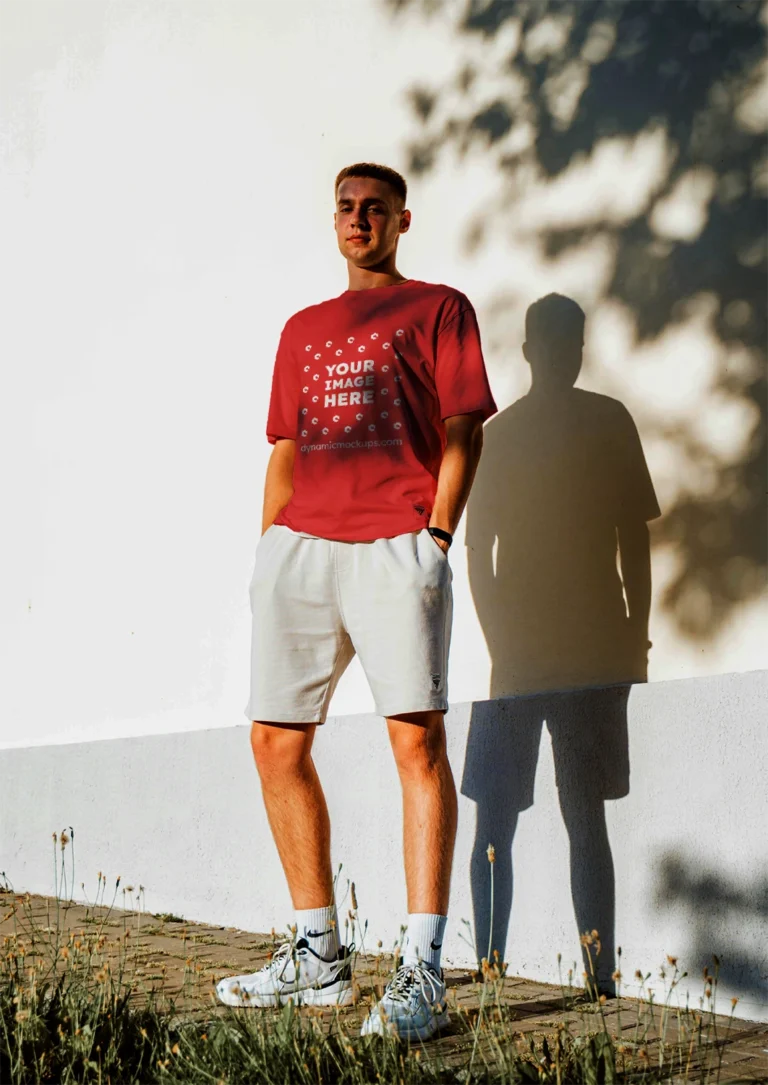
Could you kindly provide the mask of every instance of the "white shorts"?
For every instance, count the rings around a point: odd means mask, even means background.
[[[333,541],[294,531],[284,525],[272,525],[259,540],[249,592],[252,616],[252,637],[250,698],[244,712],[250,720],[266,722],[324,723],[334,688],[356,652],[374,696],[376,713],[386,716],[419,711],[447,709],[447,669],[452,617],[452,571],[446,554],[425,529],[367,542]]]

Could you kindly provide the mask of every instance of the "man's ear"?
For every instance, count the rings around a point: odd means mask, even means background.
[[[408,209],[404,209],[401,213],[400,227],[399,232],[404,233],[408,231],[411,223],[411,213]]]
[[[524,357],[529,364],[531,364],[531,360],[528,342],[526,340],[522,345],[522,352]]]

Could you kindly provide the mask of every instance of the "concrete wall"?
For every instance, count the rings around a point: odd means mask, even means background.
[[[0,746],[235,726],[247,700],[249,623],[247,586],[259,532],[269,377],[280,328],[291,312],[347,286],[331,227],[333,176],[342,165],[365,157],[389,162],[409,175],[413,227],[402,243],[400,265],[408,276],[449,282],[469,293],[478,310],[493,388],[502,409],[525,393],[530,375],[520,352],[526,306],[553,289],[575,297],[588,314],[582,387],[620,399],[635,419],[664,515],[652,527],[654,591],[650,682],[766,667],[764,215],[765,9],[759,5],[668,5],[661,20],[643,4],[550,6],[444,4],[431,19],[421,3],[295,0],[285,4],[5,1],[2,11],[2,259],[4,391],[0,405],[0,499],[6,520],[0,566]],[[450,693],[458,703],[499,693],[479,611],[489,591],[469,583],[462,525],[452,554],[456,602]],[[367,712],[373,707],[361,670],[353,663],[334,700],[335,714]],[[483,546],[492,547],[509,494],[495,477],[495,510],[482,516]],[[555,665],[546,688],[569,683]]]
[[[487,844],[496,846],[493,946],[499,947],[513,973],[557,982],[557,954],[562,953],[564,973],[579,957],[578,931],[597,926],[610,953],[615,880],[615,940],[622,948],[623,973],[652,970],[657,998],[663,989],[657,971],[670,953],[688,970],[691,1005],[702,995],[701,968],[717,953],[722,959],[720,1005],[737,995],[742,1017],[768,1020],[768,880],[765,714],[768,671],[615,689],[454,705],[448,717],[451,762],[461,791],[459,828],[445,958],[455,963],[472,964],[475,951],[462,937],[464,918],[476,924],[483,955],[489,937]],[[125,885],[145,886],[146,908],[259,931],[284,928],[293,915],[252,768],[247,724],[223,730],[0,751],[0,865],[17,889],[52,892],[51,832],[74,826],[75,898],[95,897],[98,870],[105,874],[109,898],[117,875]],[[400,848],[401,820],[398,783],[381,721],[372,715],[333,717],[317,736],[316,758],[333,819],[333,862],[343,864],[339,895],[343,917],[346,880],[355,880],[361,919],[368,921],[367,948],[392,947],[406,912]],[[576,876],[569,876],[569,832]],[[70,886],[71,845],[64,856]]]

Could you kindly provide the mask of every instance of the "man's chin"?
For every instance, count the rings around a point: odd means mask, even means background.
[[[375,251],[368,246],[355,246],[346,248],[345,254],[346,258],[357,267],[364,268],[374,265],[377,261],[377,255]]]

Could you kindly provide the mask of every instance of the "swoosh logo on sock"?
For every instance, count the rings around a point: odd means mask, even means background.
[[[434,940],[430,943],[430,948],[434,951],[441,949],[442,945],[442,943],[438,944],[435,944]]]
[[[329,935],[333,932],[333,928],[329,928],[328,930],[320,932],[312,930],[313,931],[305,931],[305,937],[310,938],[316,938],[323,937]]]

